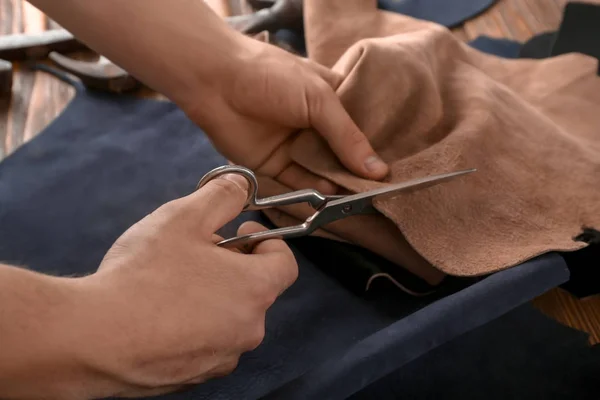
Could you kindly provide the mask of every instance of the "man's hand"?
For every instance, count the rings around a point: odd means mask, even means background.
[[[325,138],[343,165],[358,176],[379,181],[387,174],[388,168],[376,155],[363,132],[359,130],[343,107],[333,88],[340,84],[340,77],[328,69],[269,44],[257,41],[234,30],[202,1],[188,0],[107,0],[91,2],[87,0],[28,0],[89,46],[115,63],[149,86],[164,94],[176,103],[209,135],[219,151],[235,163],[244,165],[296,189],[313,187],[329,193],[335,190],[335,185],[315,176],[291,161],[288,150],[294,131],[312,127]]]
[[[129,230],[116,242],[103,261],[94,283],[108,307],[104,307],[100,317],[113,321],[117,335],[97,352],[109,374],[119,377],[122,389],[110,395],[135,395],[167,391],[182,385],[197,383],[230,373],[236,366],[240,355],[257,347],[263,339],[265,328],[265,313],[275,300],[297,278],[297,266],[290,250],[282,240],[270,240],[258,244],[250,256],[216,246],[214,242],[223,239],[212,234],[240,212],[247,195],[245,178],[230,175],[210,182],[194,194],[167,204]],[[240,229],[240,234],[265,229],[251,222]]]
[[[232,71],[228,74],[225,69],[222,76],[227,77],[218,87],[219,93],[210,98],[214,105],[208,106],[199,99],[204,96],[201,92],[188,103],[182,105],[189,115],[205,129],[220,152],[233,162],[250,168],[261,174],[272,177],[294,189],[315,188],[331,193],[334,185],[317,177],[293,162],[289,154],[289,147],[295,136],[296,131],[305,128],[313,128],[324,137],[340,161],[351,171],[359,176],[379,180],[387,174],[389,168],[377,156],[366,137],[355,124],[345,110],[334,90],[342,79],[331,70],[309,60],[298,57],[269,44],[247,38],[238,40],[245,42],[238,62],[232,64]],[[214,99],[219,97],[223,99],[217,104]]]
[[[279,295],[294,282],[297,276],[297,266],[292,253],[282,240],[268,240],[258,244],[251,255],[215,246],[215,241],[222,240],[213,233],[240,212],[246,198],[246,179],[231,175],[211,181],[193,194],[166,204],[133,226],[115,242],[95,274],[80,278],[56,278],[19,270],[7,271],[3,312],[13,323],[0,324],[3,350],[0,355],[0,398],[91,398],[144,396],[164,393],[230,373],[237,365],[240,355],[257,347],[265,335],[265,313]],[[259,224],[249,223],[240,228],[240,234],[263,230]],[[11,286],[24,285],[11,294]],[[7,285],[13,274],[13,285]]]

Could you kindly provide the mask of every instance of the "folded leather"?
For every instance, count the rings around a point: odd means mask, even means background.
[[[337,90],[345,107],[377,151],[392,168],[384,183],[366,180],[350,174],[339,162],[319,135],[309,130],[301,132],[291,149],[294,161],[316,174],[331,180],[351,192],[363,192],[386,184],[437,173],[476,167],[477,172],[444,184],[376,203],[382,215],[346,219],[327,226],[326,230],[338,237],[369,249],[404,267],[431,283],[441,280],[443,273],[461,276],[477,276],[510,267],[543,253],[555,250],[570,251],[585,247],[585,243],[574,240],[584,227],[600,227],[600,115],[600,79],[596,77],[597,61],[582,54],[568,54],[541,60],[508,60],[484,54],[460,42],[446,27],[377,9],[375,0],[305,0],[304,7],[306,39],[309,58],[333,69],[345,78]],[[309,215],[298,207],[292,216],[302,219]],[[280,224],[277,214],[266,213],[276,225]]]

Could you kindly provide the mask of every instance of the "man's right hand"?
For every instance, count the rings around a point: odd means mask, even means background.
[[[92,321],[83,337],[87,350],[83,357],[95,371],[105,377],[97,395],[126,397],[166,393],[190,384],[199,383],[211,378],[225,375],[233,371],[241,354],[254,349],[262,342],[265,330],[265,313],[280,294],[295,281],[298,272],[294,256],[282,240],[268,240],[257,245],[251,255],[215,246],[218,237],[213,233],[241,212],[247,193],[247,183],[243,177],[228,175],[212,181],[191,195],[168,203],[135,225],[119,238],[105,257],[98,272],[82,280],[81,286],[91,306],[87,320]],[[240,234],[263,230],[262,226],[249,222],[240,228]]]

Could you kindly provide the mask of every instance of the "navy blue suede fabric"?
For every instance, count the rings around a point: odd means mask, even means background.
[[[392,400],[399,399],[422,400],[507,400],[529,400],[533,399],[564,400],[597,400],[600,396],[600,381],[597,376],[600,369],[600,345],[590,346],[587,334],[565,326],[546,316],[531,305],[527,304],[430,352],[412,363],[350,397],[351,400]]]
[[[428,20],[452,28],[476,16],[484,11],[494,4],[496,0],[393,0],[378,0],[378,8],[399,13],[413,17],[417,19]]]
[[[522,45],[516,41],[508,39],[493,38],[485,36],[479,36],[469,43],[470,46],[486,53],[496,55],[505,58],[518,58]]]
[[[457,26],[474,17],[483,12],[494,4],[497,0],[378,0],[377,4],[379,9],[400,13],[418,19],[432,21],[450,28]],[[282,29],[275,33],[278,40],[286,43],[296,50],[300,55],[306,55],[306,49],[303,31],[297,32],[292,30]]]
[[[483,281],[444,298],[380,330],[357,342],[351,349],[329,360],[268,397],[274,399],[312,399],[345,398],[360,390],[366,383],[370,383],[412,361],[441,345],[451,338],[457,337],[471,329],[481,326],[498,317],[516,305],[525,303],[531,299],[528,292],[533,286],[548,287],[559,277],[549,273],[555,267],[564,263],[558,255],[549,255],[516,268],[489,277]]]
[[[585,54],[600,60],[600,49],[598,45],[598,36],[600,33],[600,5],[587,2],[569,2],[564,6],[562,20],[553,43],[550,55],[553,56],[574,52]]]
[[[549,57],[551,53],[553,44],[556,39],[556,31],[549,31],[541,33],[530,38],[524,43],[519,52],[519,58],[543,59]]]
[[[75,275],[93,273],[113,241],[131,225],[164,203],[192,191],[200,177],[209,170],[226,162],[213,148],[204,134],[173,103],[88,92],[79,86],[75,99],[51,125],[0,163],[0,260],[24,265],[34,270],[59,275]],[[414,297],[384,285],[364,296],[355,295],[308,260],[291,242],[301,271],[297,282],[278,299],[267,315],[265,340],[259,348],[243,356],[236,371],[227,377],[196,386],[188,391],[161,397],[167,399],[345,398],[448,341],[488,322],[568,279],[568,272],[561,256],[548,254],[513,268],[476,281],[452,280],[432,296]],[[268,224],[259,213],[246,213],[220,232],[229,237],[241,220],[253,219]]]

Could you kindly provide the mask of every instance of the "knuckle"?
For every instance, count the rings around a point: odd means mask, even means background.
[[[252,298],[255,303],[261,310],[265,310],[272,306],[280,295],[284,291],[295,282],[299,274],[299,269],[295,257],[291,254],[286,254],[282,253],[275,258],[271,260],[274,267],[269,274],[260,274],[254,280]]]
[[[317,117],[321,115],[325,110],[327,106],[332,100],[331,94],[334,94],[332,88],[322,79],[317,79],[313,81],[313,84],[310,88],[307,93],[309,102],[310,112],[313,117]]]
[[[147,238],[152,237],[160,230],[170,229],[178,224],[181,216],[190,210],[185,206],[185,201],[181,199],[177,199],[168,202],[161,205],[132,227],[132,231],[135,230],[136,234],[142,235]]]
[[[288,283],[288,287],[290,286],[298,279],[299,275],[299,269],[297,264],[294,259],[293,265],[292,263],[292,268],[290,268],[290,274]]]
[[[261,269],[255,268],[257,269],[246,269],[243,276],[245,281],[249,282],[248,286],[249,294],[252,298],[256,298],[257,296],[261,296],[264,292],[268,290],[267,282],[264,278],[264,273]]]
[[[236,357],[229,360],[222,365],[221,373],[224,376],[228,375],[234,372],[237,367],[239,363],[239,358]]]
[[[275,289],[280,285],[269,284],[267,285],[266,285],[268,289],[263,292],[261,297],[260,298],[260,302],[261,308],[266,310],[267,309],[275,302],[278,296],[278,291]]]
[[[281,261],[282,270],[284,271],[284,283],[286,288],[295,282],[299,275],[299,270],[297,262],[294,256],[290,253],[282,254]]]
[[[261,310],[265,310],[273,304],[277,297],[277,292],[275,289],[275,285],[267,278],[263,276],[258,276],[253,286],[252,292],[250,295],[253,301],[257,308]]]
[[[345,141],[351,145],[356,147],[361,146],[370,146],[368,140],[364,134],[359,130],[355,127],[351,127],[351,129],[348,129],[346,134]]]
[[[315,90],[326,95],[333,94],[333,89],[330,85],[326,80],[321,78],[322,79],[316,79],[315,82]]]
[[[255,349],[260,346],[264,339],[265,335],[265,328],[264,323],[256,324],[256,325],[248,334],[245,345],[247,350],[251,351]]]
[[[210,374],[212,378],[219,378],[227,376],[234,372],[237,367],[239,363],[239,357],[231,357],[226,360],[222,361],[220,365],[216,368],[214,370],[212,374]]]
[[[181,203],[180,199],[176,199],[178,200],[173,200],[163,204],[159,207],[153,212],[150,214],[155,216],[159,215],[165,217],[170,217],[174,215],[179,212],[180,212],[181,208]]]
[[[233,182],[226,179],[215,179],[211,181],[210,180],[209,185],[211,185],[212,191],[219,194],[219,196],[228,196],[239,197],[244,195],[242,189],[238,185]]]
[[[177,199],[179,200],[172,201],[161,206],[159,210],[161,218],[154,221],[158,229],[163,229],[169,228],[179,230],[181,227],[186,225],[186,222],[190,220],[190,215],[196,214],[194,205],[187,199]]]

